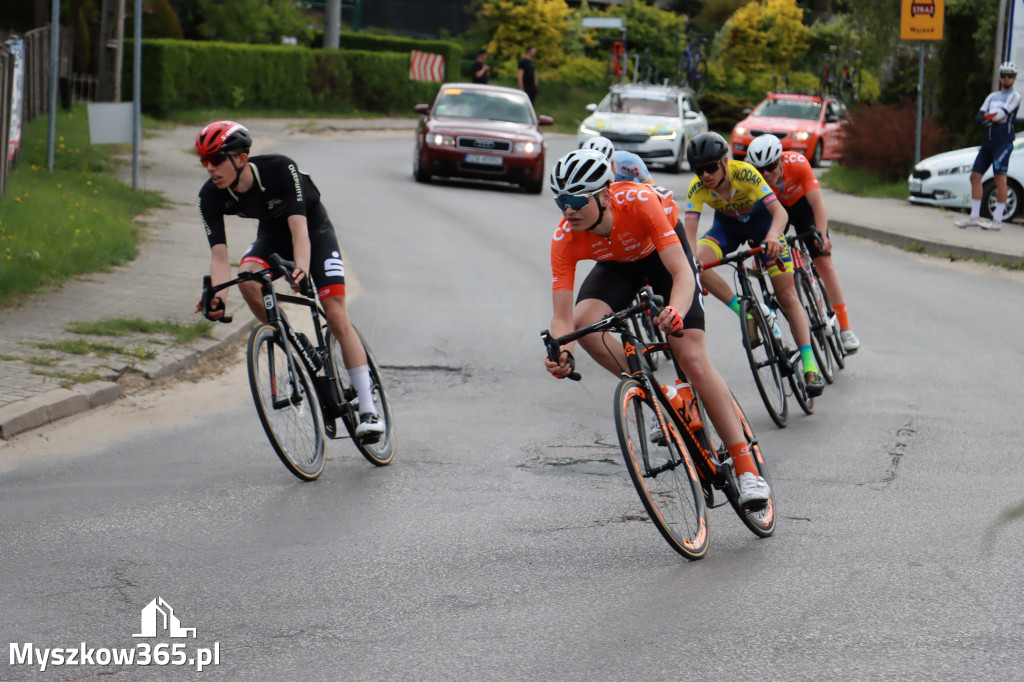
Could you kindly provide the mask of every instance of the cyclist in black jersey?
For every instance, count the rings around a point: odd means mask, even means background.
[[[345,300],[344,266],[334,228],[320,199],[320,193],[310,177],[299,170],[295,161],[283,155],[260,155],[250,157],[251,135],[245,127],[232,121],[218,121],[205,126],[197,136],[195,146],[209,178],[199,191],[199,211],[211,249],[210,273],[213,286],[232,278],[226,239],[224,216],[231,215],[258,220],[256,240],[245,250],[238,271],[257,271],[268,267],[268,258],[273,252],[297,264],[292,274],[296,290],[313,285],[325,312],[329,330],[340,341],[344,362],[359,397],[360,422],[356,430],[357,437],[378,436],[385,429],[375,410],[366,355],[349,317]],[[258,282],[248,282],[238,285],[243,297],[257,319],[267,320]],[[223,317],[228,289],[213,298],[207,310],[201,310],[201,301],[195,310],[214,320]]]

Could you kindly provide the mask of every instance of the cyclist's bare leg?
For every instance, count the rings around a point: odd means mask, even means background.
[[[813,259],[813,263],[815,268],[820,275],[830,302],[832,306],[840,305],[845,303],[844,295],[840,279],[834,265],[830,254],[826,254]]]
[[[706,289],[713,295],[727,305],[731,301],[735,294],[732,288],[726,280],[713,270],[703,270],[700,275],[701,282]],[[698,244],[695,255],[698,262],[702,264],[711,261],[716,260],[720,257],[713,249],[704,244]]]
[[[711,362],[707,352],[705,331],[696,329],[685,329],[683,338],[667,337],[673,353],[691,384],[695,387],[716,430],[727,446],[742,442],[745,438],[741,423],[733,406],[732,397],[726,384]]]
[[[775,294],[781,305],[785,314],[794,338],[799,347],[810,346],[810,328],[806,313],[799,299],[795,288],[793,275],[791,271],[773,275],[771,279]]]
[[[613,374],[617,376],[627,367],[625,353],[619,340],[613,335],[609,333],[594,333],[580,339],[579,343],[596,362]],[[574,310],[574,325],[577,330],[601,319],[612,312],[611,308],[604,302],[598,299],[585,299],[577,304]]]
[[[326,297],[321,300],[330,333],[338,340],[342,350],[345,367],[349,369],[367,365],[367,358],[361,342],[352,325],[347,309],[345,296],[340,295]]]
[[[263,302],[260,283],[256,282],[241,282],[238,287],[243,298],[256,318],[262,322],[266,322],[267,318],[266,309]],[[255,272],[263,269],[267,266],[256,262],[246,262],[239,265],[238,272]]]

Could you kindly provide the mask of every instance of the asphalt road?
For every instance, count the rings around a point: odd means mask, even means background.
[[[547,243],[559,214],[548,196],[465,183],[415,184],[411,178],[411,138],[388,139],[299,139],[286,147],[325,191],[354,282],[351,310],[387,372],[398,418],[399,450],[393,465],[375,470],[346,442],[333,442],[322,479],[304,485],[285,471],[266,444],[238,364],[208,383],[183,384],[122,413],[99,409],[43,435],[66,443],[58,453],[27,440],[0,478],[0,640],[41,647],[136,647],[142,607],[161,596],[196,637],[181,640],[189,651],[217,645],[220,658],[201,678],[266,680],[503,679],[613,680],[626,679],[1024,679],[1019,558],[1024,522],[997,523],[1001,514],[1024,502],[1024,475],[1019,464],[1021,363],[1019,307],[1024,285],[986,271],[911,254],[843,234],[834,238],[854,326],[864,345],[808,417],[793,412],[788,429],[778,430],[763,412],[740,348],[736,318],[714,300],[707,304],[712,358],[747,410],[771,465],[780,515],[776,536],[759,541],[725,507],[711,511],[712,548],[704,560],[690,564],[671,551],[645,517],[620,460],[611,412],[615,379],[581,358],[582,383],[556,382],[543,373],[539,333],[551,319]],[[41,673],[5,662],[0,679],[89,679],[104,666],[58,666]],[[115,667],[124,678],[197,678],[188,666]],[[552,136],[552,159],[570,149],[570,136]],[[659,173],[658,180],[680,192],[685,178]]]

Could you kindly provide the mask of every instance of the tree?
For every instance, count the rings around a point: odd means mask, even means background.
[[[299,43],[309,45],[312,40],[312,33],[306,18],[290,0],[199,0],[199,8],[203,19],[197,30],[201,37],[208,40],[258,44],[280,44],[283,36],[294,36],[299,38]]]
[[[564,0],[485,0],[480,6],[480,14],[483,19],[496,27],[487,48],[497,62],[520,58],[527,47],[531,45],[538,47],[537,61],[540,68],[556,68],[564,58],[563,37],[571,11]]]
[[[734,69],[744,73],[770,71],[785,73],[789,71],[792,64],[808,50],[808,29],[803,23],[803,10],[796,5],[796,0],[758,0],[738,9],[724,25],[720,34],[718,55],[727,69]]]
[[[964,133],[964,143],[980,144],[985,130],[974,121],[975,113],[990,91],[994,56],[993,39],[997,13],[995,7],[980,7],[986,3],[966,2],[962,0],[952,0],[946,4],[946,19],[944,29],[944,38],[938,46],[939,65],[938,74],[938,120],[945,128]]]

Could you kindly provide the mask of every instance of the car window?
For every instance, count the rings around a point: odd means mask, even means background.
[[[514,95],[454,89],[448,89],[440,94],[433,110],[433,115],[463,118],[471,118],[523,123],[533,123],[533,118],[526,98]]]
[[[693,111],[699,113],[700,109],[697,99],[688,94],[684,94],[683,98],[684,106],[684,110]]]
[[[642,96],[619,93],[611,93],[599,106],[597,111],[616,113],[675,117],[679,116],[675,96]]]
[[[787,100],[767,99],[755,108],[752,114],[757,116],[793,118],[807,120],[816,120],[820,117],[822,105],[820,102]]]

